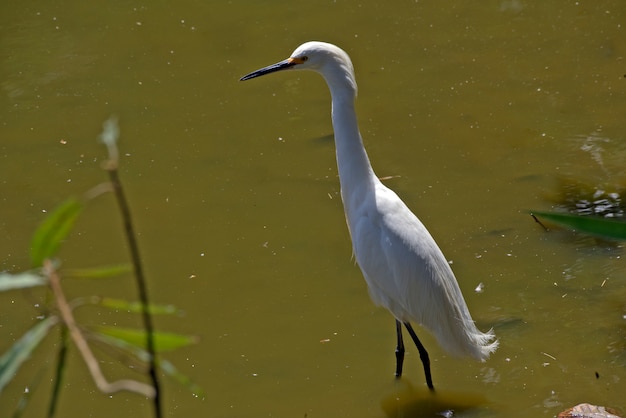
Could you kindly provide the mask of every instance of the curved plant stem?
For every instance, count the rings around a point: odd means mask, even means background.
[[[111,383],[107,381],[99,367],[98,362],[94,355],[90,349],[74,318],[70,307],[60,285],[60,280],[50,260],[44,260],[44,271],[49,280],[61,318],[68,329],[71,337],[83,358],[94,381],[99,390],[105,393],[112,393],[123,390],[132,391],[143,395],[150,398],[154,397],[156,392],[154,387],[134,380],[118,380]]]

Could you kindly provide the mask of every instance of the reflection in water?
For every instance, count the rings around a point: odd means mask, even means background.
[[[381,401],[381,406],[387,417],[403,417],[407,418],[414,417],[452,417],[464,412],[474,411],[478,412],[486,409],[488,402],[484,396],[478,393],[462,392],[454,392],[443,390],[438,390],[434,393],[423,389],[418,390],[410,382],[405,379],[398,382],[398,390]]]

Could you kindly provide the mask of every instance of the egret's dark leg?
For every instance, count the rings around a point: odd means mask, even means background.
[[[432,381],[431,373],[430,368],[430,362],[428,354],[424,346],[423,346],[409,322],[403,322],[413,340],[419,352],[421,361],[422,361],[424,369],[427,385],[430,390],[434,392],[434,387]]]
[[[397,341],[397,345],[395,353],[396,357],[396,370],[395,374],[396,378],[400,378],[402,374],[403,365],[405,350],[403,342],[402,331],[402,324],[397,319],[396,321]]]

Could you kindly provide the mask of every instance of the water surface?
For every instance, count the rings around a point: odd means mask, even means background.
[[[417,331],[430,353],[439,405],[454,408],[460,416],[552,416],[572,405],[587,401],[626,410],[625,299],[623,248],[560,232],[545,233],[527,214],[527,209],[548,209],[560,178],[573,178],[604,186],[624,180],[626,8],[620,1],[537,3],[512,0],[477,4],[409,2],[392,6],[378,2],[228,3],[177,2],[112,4],[39,2],[1,7],[0,20],[0,164],[2,168],[1,270],[28,269],[28,242],[36,223],[67,195],[78,195],[107,178],[100,167],[106,152],[96,141],[102,122],[113,113],[121,119],[122,175],[132,204],[153,300],[181,307],[183,318],[157,318],[158,327],[199,336],[200,344],[166,356],[205,389],[205,398],[196,398],[173,382],[165,383],[166,416],[281,417],[385,417],[426,410],[430,401],[415,348],[409,347],[402,382],[393,381],[395,336],[392,316],[370,302],[364,281],[353,261],[340,198],[327,90],[320,76],[310,73],[278,74],[240,84],[241,75],[284,58],[302,42],[314,39],[336,43],[350,53],[357,71],[359,123],[374,167],[425,222],[451,262],[474,318],[482,329],[494,328],[502,345],[485,364],[448,357],[422,328]],[[104,195],[90,204],[61,253],[65,265],[82,267],[127,260],[113,197]],[[150,416],[149,404],[133,394],[102,395],[96,390],[74,351],[58,413],[63,416]],[[53,368],[54,339],[48,340],[2,395],[2,405],[13,406],[26,386],[34,393],[24,416],[40,416],[45,411]],[[1,294],[0,348],[4,349],[35,321],[42,295],[36,292]],[[117,278],[95,283],[66,282],[69,297],[96,294],[135,299],[134,284]],[[76,314],[87,323],[132,324],[129,315],[85,309]],[[123,375],[114,358],[98,351],[108,377]]]

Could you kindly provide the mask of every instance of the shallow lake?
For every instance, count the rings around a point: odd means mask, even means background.
[[[178,2],[28,2],[0,5],[0,164],[1,168],[0,270],[19,271],[29,268],[28,245],[37,223],[68,195],[80,195],[108,178],[101,167],[107,152],[97,140],[104,119],[117,114],[121,129],[121,176],[131,203],[153,301],[177,306],[184,314],[156,318],[158,329],[199,336],[198,344],[163,355],[205,390],[204,397],[195,397],[174,381],[164,380],[164,405],[167,417],[342,417],[431,416],[429,410],[455,409],[455,416],[550,416],[583,401],[626,410],[626,280],[622,244],[609,244],[565,231],[544,231],[528,214],[529,209],[550,210],[563,179],[573,179],[609,192],[626,178],[626,3],[619,1],[589,2],[504,0],[474,3],[455,0],[443,2],[202,2],[185,0]],[[288,57],[301,42],[314,39],[335,43],[351,54],[359,86],[357,105],[360,127],[374,168],[421,218],[451,262],[474,319],[483,331],[493,327],[501,346],[485,364],[449,357],[421,327],[415,328],[430,353],[437,396],[428,393],[416,349],[408,343],[404,378],[394,381],[395,330],[392,315],[371,303],[362,275],[353,260],[339,192],[328,92],[321,76],[307,72],[277,74],[241,83],[240,76]],[[120,219],[111,194],[90,201],[60,253],[64,267],[87,267],[128,261]],[[150,404],[137,394],[99,394],[76,351],[72,349],[57,416],[151,416]],[[23,417],[43,416],[49,402],[57,334],[50,336],[0,396],[3,411],[12,411],[27,387],[31,398]],[[36,321],[46,300],[43,290],[0,294],[0,351],[4,351]],[[64,280],[68,298],[95,295],[137,299],[130,276],[96,281]],[[91,325],[139,325],[136,315],[87,307],[76,310],[78,320]],[[128,375],[113,354],[95,349],[106,375],[112,379]]]

